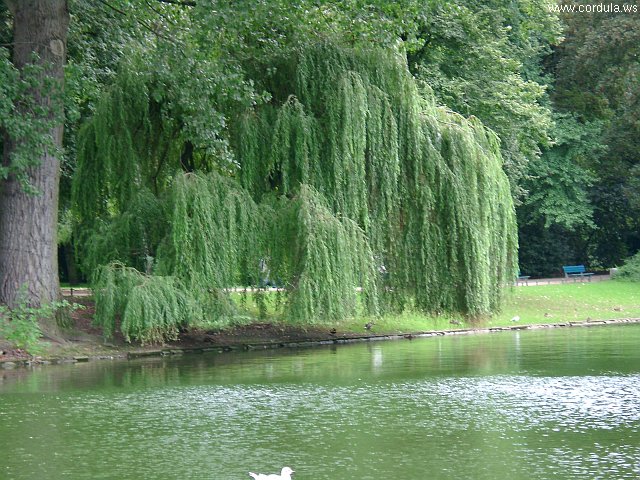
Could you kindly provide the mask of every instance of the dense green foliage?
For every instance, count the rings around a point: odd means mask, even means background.
[[[560,37],[561,27],[557,17],[548,11],[548,0],[533,0],[512,2],[455,0],[414,1],[418,6],[413,34],[409,31],[405,36],[410,46],[408,57],[409,65],[414,75],[430,85],[441,103],[466,116],[473,115],[497,133],[501,141],[501,149],[514,198],[518,201],[527,195],[526,185],[521,184],[527,175],[529,162],[536,160],[540,154],[540,149],[551,142],[552,117],[545,98],[547,82],[541,69],[541,61]]]
[[[41,319],[51,317],[55,315],[68,314],[72,311],[83,307],[81,305],[69,303],[65,300],[53,302],[37,307],[30,306],[28,302],[27,290],[24,287],[20,292],[18,300],[12,309],[4,305],[0,305],[0,338],[4,338],[20,349],[22,349],[34,355],[40,352],[42,347],[40,343],[43,333],[39,323]]]
[[[43,67],[36,64],[28,64],[19,72],[9,60],[7,50],[0,47],[0,130],[4,135],[0,137],[0,149],[3,149],[3,142],[11,142],[16,146],[8,157],[0,165],[0,179],[5,179],[10,175],[15,175],[20,181],[22,188],[32,193],[38,192],[29,182],[27,170],[37,165],[39,156],[46,151],[51,151],[55,149],[54,143],[50,133],[51,126],[61,117],[59,111],[62,104],[59,94],[55,94],[56,88],[55,83],[41,80]],[[35,94],[36,88],[40,95],[51,94],[56,101],[48,108],[38,104]]]
[[[640,282],[640,252],[634,256],[628,259],[622,267],[618,269],[616,274],[616,278],[638,282]]]
[[[127,341],[134,339],[143,343],[160,342],[177,338],[179,328],[200,317],[200,307],[176,278],[153,275],[146,275],[133,268],[115,262],[98,269],[95,273],[96,321],[102,325],[106,337],[111,337],[114,333],[116,314],[121,318],[121,330]]]
[[[408,306],[432,312],[450,311],[483,316],[500,305],[500,288],[518,270],[512,204],[517,205],[520,270],[529,275],[554,275],[563,264],[586,263],[590,269],[617,265],[640,248],[640,168],[638,162],[638,15],[551,13],[546,0],[478,1],[415,0],[358,2],[283,0],[223,2],[135,0],[68,0],[71,15],[65,97],[66,118],[59,239],[64,278],[78,280],[77,268],[108,292],[137,288],[138,301],[99,311],[99,321],[111,331],[129,308],[157,314],[156,306],[140,300],[154,294],[217,326],[238,319],[237,308],[228,300],[228,287],[264,284],[265,275],[284,287],[280,312],[292,322],[399,311]],[[21,174],[50,143],[43,131],[52,120],[44,110],[22,117],[14,113],[30,101],[29,70],[19,74],[11,64],[11,14],[0,3],[0,138],[21,137],[20,148],[0,166],[0,175]],[[173,337],[185,321],[172,306],[158,328],[125,322],[125,335],[144,342]],[[355,288],[364,289],[364,301],[356,300]]]
[[[500,288],[512,275],[517,240],[510,233],[514,227],[508,186],[501,172],[498,140],[477,121],[469,122],[434,105],[430,90],[420,92],[398,55],[336,49],[330,45],[322,44],[304,52],[290,64],[280,68],[283,77],[270,80],[281,89],[273,92],[274,98],[287,98],[276,115],[273,135],[268,139],[269,118],[274,116],[270,106],[263,108],[261,115],[243,119],[239,135],[240,165],[245,187],[258,193],[267,175],[270,186],[285,194],[295,194],[296,183],[310,184],[330,200],[334,211],[357,222],[369,239],[378,268],[386,268],[384,291],[390,290],[388,304],[402,305],[411,298],[420,309],[466,312],[473,315],[490,313],[500,302]],[[270,159],[266,172],[258,168],[265,157]]]
[[[562,264],[585,263],[594,268],[607,268],[622,264],[625,258],[640,249],[640,212],[638,202],[640,195],[637,179],[638,165],[638,99],[640,94],[638,78],[638,14],[609,12],[587,14],[567,13],[561,17],[565,24],[565,39],[548,59],[546,65],[553,82],[552,106],[556,112],[555,145],[545,151],[540,163],[531,166],[528,188],[532,194],[518,212],[522,250],[520,256],[522,268],[531,274],[547,275],[557,272]]]
[[[514,213],[507,179],[502,171],[498,139],[477,120],[468,121],[435,105],[429,89],[420,93],[400,54],[340,47],[322,42],[278,63],[277,72],[264,80],[265,87],[273,86],[270,103],[240,111],[232,121],[231,150],[237,152],[237,167],[231,171],[223,159],[190,172],[182,162],[179,148],[171,155],[172,130],[152,115],[163,108],[148,94],[152,78],[124,70],[79,136],[79,162],[74,187],[78,215],[89,235],[81,246],[87,272],[96,271],[97,318],[110,333],[117,313],[126,337],[150,342],[172,337],[188,318],[205,318],[212,324],[223,325],[233,320],[234,308],[226,290],[232,286],[260,283],[260,263],[268,265],[271,276],[284,286],[283,315],[291,321],[308,323],[323,319],[339,320],[361,312],[373,316],[383,309],[411,304],[425,311],[454,311],[473,316],[486,315],[499,308],[503,287],[514,276],[517,244]],[[99,267],[107,260],[124,262],[127,266]],[[362,289],[363,302],[357,301],[357,288]],[[185,305],[198,305],[198,313]]]

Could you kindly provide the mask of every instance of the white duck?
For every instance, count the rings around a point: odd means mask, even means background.
[[[291,468],[287,467],[283,467],[281,471],[280,475],[276,474],[257,474],[249,471],[249,475],[256,480],[291,480],[291,474],[295,473]]]

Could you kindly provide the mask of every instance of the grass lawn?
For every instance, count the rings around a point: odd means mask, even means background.
[[[513,323],[509,320],[516,315],[520,317],[520,323],[531,324],[551,323],[571,321],[599,320],[619,318],[640,318],[640,283],[619,281],[602,281],[598,282],[572,283],[556,285],[548,285],[516,287],[509,293],[503,312],[490,319],[490,325],[505,325]]]
[[[491,317],[473,322],[466,322],[462,317],[450,316],[431,316],[416,312],[405,312],[399,315],[388,315],[373,320],[374,324],[369,333],[404,333],[474,327],[489,327],[515,325],[510,319],[519,316],[518,324],[536,324],[621,318],[640,318],[640,283],[617,281],[592,282],[513,287],[507,293],[505,305],[501,312]],[[364,325],[372,319],[364,318],[351,318],[339,322],[318,324],[312,326],[330,329],[335,327],[339,332],[360,333],[368,333]],[[279,318],[274,312],[273,304],[277,294],[271,293],[266,295],[267,301],[267,315],[263,321],[279,323]],[[250,315],[244,321],[257,321],[258,311],[249,294],[244,305]]]

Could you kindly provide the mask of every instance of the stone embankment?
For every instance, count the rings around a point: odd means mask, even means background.
[[[466,335],[512,331],[572,327],[586,327],[640,323],[640,318],[620,318],[618,319],[576,321],[541,324],[517,325],[494,327],[465,328],[397,334],[337,335],[332,335],[328,338],[271,339],[267,341],[244,342],[239,338],[228,344],[222,345],[212,345],[208,344],[183,346],[178,344],[157,348],[150,348],[128,349],[124,351],[116,351],[112,354],[72,356],[64,356],[52,358],[36,357],[25,359],[5,361],[0,356],[0,368],[9,369],[19,367],[29,367],[38,365],[67,364],[100,360],[129,359],[158,356],[173,356],[197,353],[224,353],[228,352],[286,348],[304,348],[320,346],[389,340],[409,340],[432,337],[452,335]]]

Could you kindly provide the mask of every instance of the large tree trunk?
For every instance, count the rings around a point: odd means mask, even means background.
[[[60,161],[53,152],[47,151],[39,155],[40,165],[28,170],[29,182],[40,192],[36,195],[24,192],[14,175],[5,180],[0,180],[0,303],[15,305],[20,290],[25,284],[28,304],[36,306],[56,300],[60,297],[57,258],[57,223]],[[37,103],[49,110],[56,123],[50,132],[56,146],[62,147],[63,123],[61,97],[64,81],[64,67],[66,55],[66,43],[69,18],[66,0],[5,0],[14,17],[13,64],[20,70],[33,61],[35,52],[38,57],[35,61],[44,66],[42,80],[32,93]],[[8,162],[14,147],[20,138],[4,138],[3,162]],[[44,78],[56,80],[54,90],[44,88]],[[56,328],[54,323],[44,326],[49,333]],[[58,116],[53,117],[56,109]]]

